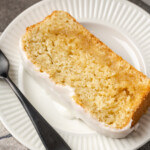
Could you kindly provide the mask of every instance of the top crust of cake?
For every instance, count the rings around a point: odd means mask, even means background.
[[[68,85],[75,89],[75,94],[73,97],[76,103],[83,107],[85,111],[90,113],[94,118],[113,128],[123,129],[132,119],[132,126],[134,126],[147,109],[150,103],[149,93],[150,91],[150,80],[142,73],[137,70],[131,65],[116,54],[101,41],[93,35],[66,12],[62,11],[54,11],[51,15],[47,16],[43,21],[31,26],[27,28],[26,32],[22,39],[23,48],[27,55],[28,59],[40,69],[40,72],[46,72],[55,83],[63,85]]]

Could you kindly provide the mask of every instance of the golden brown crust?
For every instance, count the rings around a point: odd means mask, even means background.
[[[45,18],[45,19],[37,23],[30,26],[26,28],[26,31],[33,30],[31,29],[39,25],[45,21],[47,19],[52,17],[55,13],[60,12],[58,11],[53,11],[51,14],[46,17]]]
[[[129,123],[132,118],[133,122],[132,120],[132,126],[133,126],[137,123],[140,118],[145,112],[148,108],[150,104],[150,85],[147,89],[148,92],[146,93],[144,97],[139,103],[135,104],[135,109],[132,114],[132,115],[129,119],[127,123],[127,124],[124,125],[124,127]],[[117,60],[122,61],[123,61],[127,64],[129,63],[123,59],[123,58],[119,56],[115,53],[102,42],[96,37],[92,34],[86,29],[86,33],[88,33],[88,34],[91,38],[92,39],[97,43],[101,45],[104,45],[106,49],[105,50],[109,53],[114,54],[112,55],[116,55],[117,59]],[[39,25],[47,19],[52,17],[54,15],[60,12],[61,11],[54,11],[50,14],[52,15],[47,16],[44,20],[27,28],[26,30],[29,31],[33,29],[31,28],[35,28],[34,27]],[[141,76],[145,78],[147,78],[143,73],[137,70],[131,65],[131,69],[136,72]],[[84,27],[75,20],[70,14],[66,12],[66,14],[76,22],[76,23],[84,28]]]
[[[140,104],[138,105],[133,114],[132,118],[133,122],[132,120],[132,126],[133,126],[138,122],[141,117],[147,110],[150,104],[150,92],[148,93],[147,93],[143,99],[142,99]]]

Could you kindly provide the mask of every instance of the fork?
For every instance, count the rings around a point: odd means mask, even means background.
[[[0,79],[4,79],[12,89],[20,101],[28,115],[34,126],[44,146],[45,146],[46,150],[71,150],[70,148],[57,132],[51,127],[48,123],[39,113],[31,104],[27,99],[17,87],[10,78],[8,74],[9,68],[9,62],[7,58],[0,49]]]

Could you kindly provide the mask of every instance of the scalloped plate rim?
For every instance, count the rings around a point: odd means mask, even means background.
[[[1,41],[2,40],[4,36],[12,25],[16,23],[18,20],[18,19],[22,17],[22,15],[30,10],[35,8],[36,7],[37,7],[43,3],[47,1],[54,1],[52,0],[47,0],[43,1],[40,1],[31,6],[18,15],[14,20],[12,20],[10,24],[9,24],[1,35],[0,38],[0,43]],[[144,10],[138,6],[134,4],[129,1],[123,0],[117,0],[115,1],[119,1],[129,4],[127,5],[131,5],[133,8],[137,9],[142,12],[142,13],[146,15],[146,17],[150,18],[150,15]],[[0,116],[0,119],[8,131],[13,134],[13,132],[9,127],[8,125],[7,127],[7,120],[6,122],[4,118],[1,114]],[[14,136],[15,138],[22,143],[27,147],[29,147],[29,145],[26,145],[22,139],[19,139],[15,134]],[[146,141],[142,143],[142,145],[140,143],[137,147],[136,145],[136,149],[140,147],[143,145],[150,140],[150,136]]]

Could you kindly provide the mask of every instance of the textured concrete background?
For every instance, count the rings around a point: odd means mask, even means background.
[[[39,0],[0,0],[0,32],[3,32],[4,30],[11,21],[24,10],[35,3],[41,1]]]
[[[4,30],[11,21],[19,14],[24,10],[33,4],[41,0],[0,0],[0,32],[3,32]],[[132,2],[138,5],[144,9],[149,13],[150,13],[150,8],[149,3],[150,5],[150,0],[129,0]],[[144,145],[144,146],[139,149],[140,150],[150,150],[150,142],[148,142],[148,143]],[[0,150],[4,150],[2,149],[1,148],[1,144],[0,146]],[[11,148],[9,149],[13,150],[13,148]]]

